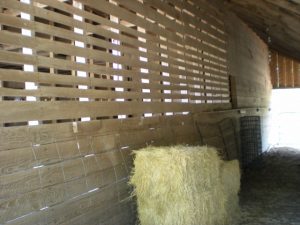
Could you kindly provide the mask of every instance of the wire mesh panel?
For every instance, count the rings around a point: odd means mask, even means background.
[[[259,156],[262,152],[261,128],[261,124],[260,117],[258,116],[246,116],[240,118],[241,137],[241,141],[242,161],[243,166],[246,166],[252,161]]]

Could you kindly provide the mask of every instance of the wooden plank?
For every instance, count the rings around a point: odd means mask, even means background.
[[[293,60],[288,58],[286,58],[286,74],[287,78],[286,76],[287,87],[289,87],[293,88],[294,86],[294,80],[293,65]]]
[[[34,153],[31,147],[26,148],[18,149],[17,149],[13,151],[0,151],[0,160],[1,176],[7,174],[13,173],[20,170],[26,170],[33,167],[37,165],[36,159],[35,158]]]
[[[294,77],[295,81],[295,85],[296,87],[300,87],[300,64],[297,60],[293,65],[294,75],[295,73]]]
[[[285,58],[283,56],[279,55],[278,54],[278,59],[279,75],[279,83],[280,87],[286,87],[286,73],[285,62]]]
[[[271,52],[271,58],[270,65],[271,81],[274,88],[278,87],[278,84],[279,82],[277,78],[277,72],[278,74],[277,68],[278,64],[277,63],[277,57],[278,57],[276,52],[272,51]]]
[[[101,165],[100,170],[101,171],[106,168],[108,168],[119,163],[123,160],[127,161],[116,151],[112,152],[102,153],[105,148],[107,150],[115,148],[115,139],[112,135],[112,145],[108,143],[108,136],[100,136],[99,142],[101,139],[100,146],[97,142],[93,141],[94,144],[91,144],[93,151],[88,151],[89,156],[86,158],[84,154],[76,158],[76,152],[78,152],[77,145],[72,141],[56,143],[58,150],[52,147],[46,147],[50,145],[43,145],[36,147],[35,152],[38,162],[42,163],[43,167],[33,169],[31,173],[35,174],[34,171],[39,170],[40,182],[41,187],[46,187],[60,184],[70,179],[72,180],[91,175],[99,170],[99,168],[95,167],[95,163],[94,159],[99,162],[98,166]],[[154,144],[156,145],[156,139],[160,140],[162,137],[163,139],[167,136],[158,135],[163,133],[159,133],[152,129],[151,130],[137,131],[139,135],[138,140],[136,133],[124,133],[120,142],[120,146],[143,147],[145,143]],[[7,198],[23,193],[22,184],[21,181],[19,187],[14,181],[14,190],[7,189],[2,186],[2,196]],[[184,128],[182,123],[174,134],[181,136]],[[57,161],[47,161],[43,159],[47,156],[54,158]],[[191,128],[187,126],[184,133],[191,135]],[[11,158],[6,158],[12,161],[15,150],[9,150]],[[68,161],[62,162],[56,158],[58,158],[57,153],[62,158]],[[66,143],[71,143],[74,147],[68,149]],[[71,168],[78,168],[79,176],[77,172]],[[33,190],[39,188],[39,186],[32,186]],[[82,167],[82,163],[79,159],[83,159],[84,169]],[[69,152],[66,156],[65,150]],[[73,151],[74,148],[75,153],[71,154]],[[16,164],[18,162],[10,161]],[[32,165],[38,165],[32,162]],[[22,176],[24,171],[20,172]],[[81,173],[85,170],[85,174]],[[60,143],[64,144],[61,147]],[[11,175],[8,177],[15,177]],[[121,172],[126,170],[122,169]],[[64,176],[62,172],[62,171],[64,171]],[[89,187],[94,188],[95,186]],[[95,154],[94,156],[90,154]],[[116,162],[112,164],[111,162]]]
[[[222,98],[228,98],[229,94],[228,89],[221,87],[222,88],[215,87],[213,83],[211,86],[201,87],[186,86],[174,85],[173,86],[156,84],[157,85],[147,84],[149,85],[145,85],[137,86],[137,88],[148,88],[152,91],[149,93],[145,93],[126,91],[123,92],[111,91],[93,90],[89,89],[83,90],[85,89],[80,90],[72,88],[54,87],[39,87],[38,89],[34,90],[15,89],[9,88],[0,88],[0,96],[17,96],[22,97],[26,96],[49,97],[61,97],[74,98],[85,97],[97,99],[110,99],[114,100],[118,98],[129,99],[134,99],[141,100],[146,98],[157,99],[182,99],[187,98],[195,100],[217,99]],[[172,94],[154,93],[155,90],[161,91],[164,90],[173,90],[171,91],[186,90],[193,91],[197,93],[201,93],[201,95],[195,95],[191,92],[190,94],[178,94],[170,93]],[[124,85],[116,85],[112,87],[124,87]],[[125,88],[129,88],[134,85],[134,83],[128,87],[128,85],[125,86]],[[211,95],[204,96],[207,92]]]
[[[46,167],[38,168],[42,172],[39,172],[42,187],[45,186],[48,188],[44,188],[40,190],[42,191],[37,190],[32,193],[41,192],[45,194],[50,197],[48,192],[51,190],[57,190],[56,187],[60,187],[59,183],[66,181],[68,193],[63,195],[64,198],[72,199],[81,193],[77,191],[75,192],[68,188],[71,183],[73,188],[74,186],[76,179],[83,177],[83,168],[77,167],[81,164],[80,160],[72,160],[72,166],[66,166],[64,162],[63,167],[55,165],[51,165]],[[114,170],[113,177],[109,178],[119,179],[123,179],[123,178],[128,176],[128,173],[124,167],[125,166],[118,167],[117,164],[123,160],[119,156],[118,159],[113,158],[117,155],[113,154],[108,158],[103,158],[102,156],[106,156],[108,154],[106,153],[101,154],[101,172],[104,168],[108,168],[115,165]],[[57,206],[57,203],[65,201],[64,199],[56,200],[54,204],[53,200],[49,199],[46,205],[48,206],[52,205],[48,203],[51,203]],[[21,201],[18,207],[22,207],[22,209],[27,210],[31,210],[26,206]],[[98,169],[94,169],[88,173],[86,170],[86,176],[88,176],[86,179],[90,176],[90,172],[94,173]],[[34,201],[42,198],[43,200],[45,197],[40,196],[36,197]],[[19,213],[23,214],[28,211],[18,210]],[[82,184],[85,184],[85,179],[86,178],[77,181],[84,181]],[[85,185],[83,186],[81,191],[85,190]],[[66,161],[67,164],[70,164],[71,161]],[[76,171],[78,171],[80,175],[79,177],[78,176]],[[10,199],[7,203],[12,201],[14,199]],[[72,179],[70,182],[68,181],[71,177]],[[95,165],[91,161],[91,165]],[[33,200],[31,196],[31,203]],[[86,165],[85,168],[89,168]],[[62,170],[65,172],[62,174]],[[74,172],[74,167],[76,169]],[[112,152],[108,152],[109,154]]]
[[[183,86],[179,83],[180,84],[167,85],[161,84],[143,83],[118,81],[104,80],[94,79],[100,84],[94,85],[90,85],[92,86],[113,87],[111,88],[117,87],[132,88],[134,87],[142,89],[143,88],[147,88],[153,90],[187,90],[204,93],[223,94],[229,94],[228,89],[220,85],[216,85],[212,82],[210,86],[208,86],[210,83],[207,83],[207,87],[212,87],[211,90],[207,88],[192,86]],[[36,90],[20,90],[4,88],[1,88],[1,95],[18,95],[16,96],[27,95],[46,96],[50,94],[50,96],[56,95],[74,97],[81,97],[85,96],[96,97],[100,98],[101,94],[105,94],[111,93],[106,91],[83,90],[79,90],[68,88],[58,88],[44,87],[40,87]],[[160,96],[162,94],[149,94],[148,96],[172,98],[172,94],[168,94]],[[197,97],[188,96],[183,94],[184,95],[175,95],[174,98],[181,97],[181,98],[188,97],[197,98]],[[27,76],[20,79],[14,78],[12,79],[20,81],[22,79],[29,80],[31,81],[33,79],[27,79]],[[64,82],[66,76],[57,76],[57,78],[61,78]],[[147,94],[135,94],[139,97],[147,95]],[[113,99],[113,95],[119,95],[115,92],[111,92],[115,94],[110,95]],[[32,77],[32,74],[28,73],[28,78]],[[48,77],[52,80],[54,75]],[[71,80],[75,80],[70,76],[68,76]],[[120,92],[124,93],[124,97],[126,97],[126,92]],[[42,79],[37,78],[39,82]],[[134,92],[132,92],[130,95],[134,94]],[[77,79],[80,81],[83,79]],[[86,81],[82,83],[87,83]],[[52,94],[50,93],[52,89]],[[4,75],[7,76],[8,74]]]
[[[37,56],[27,55],[11,52],[0,50],[0,60],[7,63],[12,63],[18,65],[29,64],[33,64],[38,66],[49,67],[65,70],[75,70],[99,73],[101,72],[105,74],[115,75],[116,74],[123,75],[131,73],[125,70],[119,70],[97,65],[85,64],[73,62],[68,60],[64,60],[45,57],[41,56]],[[161,66],[159,71],[178,75],[195,76],[195,74],[190,72],[172,68],[166,67]],[[212,76],[208,76],[207,79],[211,79],[219,81],[223,81],[229,78],[228,77],[227,74],[221,73],[217,71],[204,68],[202,68],[201,70],[209,73],[216,76],[218,78],[213,78]],[[122,61],[127,61],[124,57]],[[114,58],[119,58],[118,56]],[[121,61],[116,60],[117,62]],[[140,67],[144,68],[143,66]],[[147,68],[147,66],[144,67]]]
[[[77,138],[72,140],[66,140],[48,144],[35,145],[31,147],[19,148],[6,151],[0,151],[0,154],[3,159],[1,166],[2,176],[19,172],[32,171],[39,168],[40,172],[41,185],[42,187],[56,184],[69,179],[68,171],[74,172],[70,169],[74,166],[79,170],[80,176],[79,177],[84,175],[80,171],[85,171],[85,175],[95,172],[98,166],[98,161],[102,164],[101,168],[109,162],[116,161],[113,165],[120,163],[125,160],[121,154],[122,152],[114,151],[120,147],[122,148],[126,146],[134,147],[138,144],[151,143],[156,143],[156,139],[162,138],[158,134],[158,130],[146,129],[144,130],[135,131],[128,135],[126,133],[122,134],[119,142],[119,136],[114,134],[110,135],[104,135],[81,138]],[[51,175],[52,171],[54,171],[55,179]],[[135,138],[137,133],[139,133],[139,138]],[[159,132],[161,132],[166,128],[161,128]],[[109,163],[107,167],[112,167]],[[58,172],[61,176],[56,176]],[[89,145],[86,146],[88,140]],[[62,177],[62,169],[64,174]],[[74,179],[72,174],[72,179]]]
[[[128,201],[120,202],[118,202],[117,198],[115,198],[111,200],[111,202],[110,207],[105,207],[105,202],[102,201],[102,204],[96,203],[93,202],[92,207],[87,207],[89,208],[85,211],[81,213],[76,217],[71,219],[70,221],[65,221],[67,222],[63,224],[92,224],[90,225],[106,223],[107,224],[123,224],[121,223],[127,224],[126,221],[132,221],[127,223],[129,224],[133,223],[133,218],[132,205],[133,203]],[[124,183],[120,183],[118,187],[116,188],[123,189],[128,192],[127,188],[129,187],[124,186]],[[122,220],[123,221],[119,221],[121,216]],[[101,212],[100,214],[98,213]],[[123,216],[125,215],[126,217]]]
[[[3,150],[24,147],[31,147],[32,143],[41,144],[51,143],[55,140],[59,141],[63,141],[73,138],[74,133],[72,127],[72,123],[64,123],[60,124],[50,124],[28,127],[8,127],[0,129],[1,135],[0,149]],[[186,125],[188,116],[180,115],[170,117],[166,116],[143,118],[130,118],[122,120],[118,120],[114,119],[102,121],[78,122],[78,135],[80,136],[88,134],[104,134],[123,130],[125,132],[131,129],[138,129],[153,128],[159,126],[163,127],[182,123],[183,120]],[[200,115],[207,120],[215,115],[217,113],[200,113]],[[84,147],[89,144],[81,141]],[[230,110],[227,112],[236,112],[236,110]]]
[[[67,45],[57,43],[55,44],[50,41],[45,41],[41,39],[33,40],[33,39],[21,36],[18,36],[18,40],[20,40],[20,46],[25,46],[33,48],[37,45],[46,45],[41,48],[37,48],[37,50],[46,50],[50,51],[53,47],[59,53],[74,55],[85,57],[89,56],[90,58],[95,59],[99,57],[99,56],[104,57],[106,61],[122,63],[126,63],[124,62],[129,59],[125,58],[115,57],[111,55],[102,52],[94,51],[88,51],[85,49],[77,48],[72,46],[68,47],[74,50],[73,51],[67,50],[57,50],[67,48]],[[181,74],[183,72],[175,68],[174,66],[174,70],[169,67],[162,67],[155,64],[150,63],[150,67],[145,65],[145,63],[141,63],[137,58],[134,60],[129,60],[130,64],[128,65],[133,65],[139,67],[145,68],[149,68],[153,70],[169,72],[177,74]],[[222,76],[226,76],[225,72],[220,71],[206,67],[198,70]],[[6,43],[12,40],[11,34],[7,33],[3,33],[2,42]],[[188,73],[188,75],[192,76],[197,74]],[[15,53],[6,53],[12,55],[13,58]],[[3,41],[4,37],[7,41]],[[45,48],[48,44],[50,46]],[[39,40],[42,42],[39,44]],[[9,59],[5,59],[9,61]]]
[[[110,208],[118,203],[118,189],[119,183],[114,183],[107,186],[102,189],[83,195],[52,207],[46,208],[45,210],[32,212],[34,217],[38,217],[40,215],[39,221],[43,224],[61,224],[65,223],[70,220],[85,213],[94,208],[98,208],[98,213],[105,210],[106,208]],[[30,218],[33,217],[30,215],[22,217],[22,219],[18,219],[8,224],[29,224]],[[24,223],[25,220],[29,221]]]
[[[31,96],[38,97],[58,97],[71,98],[76,99],[80,97],[86,97],[90,99],[111,99],[113,100],[118,98],[138,100],[142,101],[144,99],[153,99],[151,100],[157,99],[161,100],[162,99],[183,99],[185,98],[193,100],[207,100],[230,99],[228,95],[226,97],[217,95],[218,96],[203,96],[204,93],[210,93],[210,91],[205,89],[199,89],[199,92],[201,92],[202,96],[198,96],[185,94],[174,94],[152,93],[130,92],[124,91],[126,92],[107,91],[90,89],[86,90],[82,89],[67,88],[57,87],[40,87],[36,90],[24,90],[8,88],[0,88],[0,96],[21,97]]]
[[[153,6],[160,10],[164,10],[169,6],[165,4],[161,4],[161,2],[154,0],[143,3],[131,1],[122,2],[124,1],[116,1],[120,4],[127,7],[127,8],[155,21],[159,20],[158,21],[165,26],[165,29],[172,29],[177,32],[181,32],[182,34],[189,34],[196,37],[206,39],[210,39],[209,43],[214,43],[219,46],[219,47],[224,49],[226,45],[222,42],[217,42],[208,35],[202,32],[202,33],[192,29],[188,26],[184,27],[180,27],[182,28],[176,30],[176,29],[173,28],[178,28],[178,23],[176,23],[173,19],[173,21],[162,15],[152,8],[151,6]],[[221,34],[216,32],[216,30],[211,29],[207,26],[205,26],[205,25],[201,23],[197,25],[199,26],[204,30],[208,32],[210,32],[220,38],[224,38]],[[181,20],[185,23],[187,18],[182,15],[184,14],[180,14],[180,16],[176,18],[180,20]],[[169,15],[173,17],[173,10],[171,14],[170,11],[172,10],[168,10],[169,14]],[[175,17],[176,15],[178,13],[175,13]]]
[[[0,151],[19,148],[30,147],[35,144],[38,145],[53,144],[53,142],[63,142],[74,138],[73,124],[66,122],[67,123],[47,124],[41,124],[37,126],[21,126],[0,128]],[[166,116],[143,118],[129,118],[121,120],[115,119],[97,120],[86,122],[77,122],[78,130],[77,136],[79,136],[77,139],[80,145],[86,146],[87,150],[90,143],[87,139],[87,143],[81,140],[80,136],[91,135],[107,135],[107,133],[112,133],[122,131],[127,131],[133,129],[145,129],[160,126],[169,126],[172,124],[176,124],[182,121],[186,122],[186,116],[180,115],[176,115],[172,117]]]
[[[129,57],[116,57],[109,53],[106,53],[102,51],[91,50],[81,48],[59,42],[55,42],[41,38],[32,38],[20,35],[10,33],[10,32],[1,31],[1,35],[0,42],[5,44],[9,44],[16,45],[22,47],[27,47],[35,49],[38,51],[45,51],[69,55],[74,55],[83,57],[91,59],[97,59],[101,58],[108,62],[113,62],[120,63],[126,65],[144,68],[148,68],[155,71],[162,71],[166,68],[161,66],[157,63],[157,59],[149,58],[149,62],[145,63],[141,62],[139,59],[140,56],[133,56],[133,54]],[[212,69],[212,70],[206,68],[205,72],[208,72],[225,75],[227,74],[225,72],[219,73],[222,71]],[[171,62],[170,67],[176,69],[180,66],[187,66],[186,64],[182,64],[177,66],[177,61],[176,64],[172,63]],[[196,69],[201,71],[198,66],[187,65],[191,69]],[[168,59],[163,59],[163,61],[168,61]],[[139,54],[139,52],[137,51],[134,53]]]
[[[201,1],[195,2],[179,2],[175,0],[169,0],[167,1],[175,5],[181,9],[185,9],[187,12],[191,12],[192,13],[200,19],[201,19],[208,22],[213,26],[219,29],[219,30],[223,30],[224,29],[224,25],[219,18],[218,20],[217,17],[221,17],[221,14],[217,12],[218,10],[205,2]],[[216,13],[220,14],[217,16],[212,16],[216,14]]]
[[[109,184],[117,179],[123,179],[128,176],[128,171],[125,167],[125,165],[119,151],[110,152],[102,153],[97,155],[96,165],[93,157],[88,159],[84,157],[86,170],[83,168],[82,159],[67,160],[65,162],[38,168],[34,170],[27,171],[28,176],[23,178],[35,177],[37,171],[39,174],[37,179],[40,179],[39,185],[31,185],[26,189],[22,189],[21,183],[26,181],[22,179],[19,180],[20,184],[6,178],[18,177],[25,173],[24,172],[16,173],[0,177],[6,180],[6,186],[2,184],[1,194],[2,194],[1,204],[6,206],[2,213],[5,214],[7,210],[12,210],[16,205],[11,203],[16,201],[20,196],[28,195],[36,197],[35,201],[43,201],[42,203],[47,206],[55,205],[69,199],[71,199],[82,194],[83,193],[93,189],[101,187]],[[15,188],[13,190],[5,187],[12,184]],[[59,198],[55,198],[55,192],[60,195]],[[29,183],[34,179],[30,179]],[[27,206],[23,208],[28,208]]]
[[[61,163],[66,160],[73,160],[82,159],[82,162],[88,161],[86,157],[96,157],[97,155],[107,151],[114,150],[118,148],[118,139],[116,135],[103,135],[99,136],[91,136],[89,145],[87,147],[86,145],[90,138],[79,138],[71,140],[66,140],[58,142],[47,144],[35,145],[31,147],[20,148],[6,151],[0,151],[1,159],[1,175],[11,174],[20,171],[24,171],[46,166]]]
[[[63,38],[67,38],[71,40],[79,40],[85,42],[89,44],[97,45],[105,48],[110,47],[113,49],[121,50],[123,52],[127,52],[127,49],[133,49],[122,46],[114,45],[110,42],[88,36],[89,37],[84,37],[71,31],[57,27],[52,26],[31,21],[25,21],[19,18],[12,17],[5,14],[0,14],[0,18],[3,23],[9,25],[20,28],[24,28],[33,29],[37,32],[58,36]],[[122,38],[122,42],[125,42],[135,46],[137,44],[143,48],[147,48],[148,52],[146,57],[150,57],[157,54],[158,51],[169,56],[173,61],[178,62],[178,59],[182,58],[182,55],[178,54],[177,51],[173,51],[172,48],[168,50],[163,49],[158,47],[151,42],[146,44],[142,42],[136,42],[137,36],[133,39],[123,35],[117,35],[107,30],[92,26],[96,28],[92,30],[95,33],[108,38],[113,38],[117,39]],[[208,55],[202,55],[201,52],[194,53],[190,50],[190,54],[197,54],[201,57],[205,57],[211,61],[215,61],[221,65],[225,62],[220,61],[216,58],[213,58]],[[215,69],[223,70],[224,68],[220,67],[215,64],[208,62],[201,62]],[[194,61],[196,59],[186,54],[184,60],[199,63],[199,61]],[[155,42],[160,43],[160,40],[160,39],[152,41]],[[169,43],[161,43],[165,45],[169,47]],[[142,36],[143,32],[135,35]],[[139,55],[143,56],[143,53],[139,51]],[[69,20],[69,17],[65,17]],[[170,60],[169,58],[164,60]],[[90,27],[91,25],[87,26]],[[188,50],[185,51],[189,52]]]
[[[118,35],[106,29],[104,29],[98,26],[94,26],[90,24],[88,24],[75,20],[71,17],[65,16],[61,14],[35,7],[35,9],[34,13],[38,16],[42,18],[49,19],[49,17],[56,22],[59,23],[64,20],[64,24],[68,25],[71,27],[75,26],[82,29],[86,30],[86,31],[98,34],[101,36],[106,35],[110,36],[114,36],[117,40],[121,38],[122,42],[125,37],[127,41],[128,40],[128,36],[120,35]],[[30,14],[32,14],[33,9],[25,4],[20,3],[16,2],[5,2],[7,1],[3,2],[3,6],[9,7],[17,10],[21,10]],[[172,49],[172,48],[177,51],[180,50],[178,45],[174,44],[171,45],[171,42],[162,42],[162,40],[155,37],[153,40],[153,36],[147,35],[146,34],[145,38],[150,41],[156,43],[160,43],[166,45]],[[135,34],[136,38],[135,39],[138,37],[143,37],[143,33],[139,33],[141,32]],[[61,6],[67,7],[66,4],[57,2],[54,4],[58,5],[57,4]],[[120,29],[120,27],[115,27],[119,25],[112,23],[114,28]],[[69,8],[72,10],[77,10],[73,7]],[[134,45],[136,45],[138,42],[135,41]],[[128,32],[128,28],[126,28],[126,32]],[[132,29],[130,31],[129,33],[132,33]],[[180,49],[184,51],[186,50],[182,49]],[[45,32],[45,30],[41,32]]]
[[[112,149],[117,149],[116,144],[119,144],[116,141],[117,136],[113,135],[105,136],[102,135],[91,139],[91,143],[87,150],[84,150],[85,154],[82,154],[82,147],[80,139],[76,141],[73,140],[36,146],[34,150],[36,161],[31,160],[31,166],[39,166],[36,168],[31,168],[25,171],[22,168],[19,173],[21,177],[26,172],[33,175],[29,176],[35,176],[37,171],[39,171],[39,185],[31,186],[33,188],[26,191],[38,189],[40,184],[43,187],[52,186],[82,177],[88,176],[98,171],[120,164],[125,159],[119,154],[122,152],[116,151],[102,152]],[[135,147],[138,145],[140,146],[148,142],[149,143],[156,144],[156,139],[160,140],[163,137],[156,130],[150,129],[148,130],[138,131],[130,133],[126,132],[120,136],[120,146],[130,146]],[[13,180],[14,190],[6,189],[3,185],[2,189],[2,196],[8,198],[23,193],[22,182],[18,186]],[[2,153],[7,155],[6,159],[7,163],[2,166],[11,165],[11,164],[18,165],[18,160],[14,160],[14,155],[19,151],[28,149],[26,147],[25,149],[5,151]],[[181,123],[174,135],[183,136],[183,127],[186,129],[184,133],[191,134],[191,130],[189,125],[189,121],[186,123],[181,122]],[[4,176],[8,182],[10,177],[14,177],[18,174],[14,170],[10,170],[10,175]],[[101,164],[97,164],[95,169],[95,160]],[[10,155],[6,154],[8,152],[12,153]],[[136,133],[139,134],[138,139]],[[48,161],[47,158],[52,159]],[[168,129],[167,127],[163,129]],[[117,172],[117,177],[119,176]]]
[[[176,43],[182,43],[182,39],[175,35],[171,32],[167,30],[163,29],[155,24],[149,22],[133,14],[128,12],[124,9],[118,7],[105,1],[102,1],[101,4],[102,7],[99,7],[99,4],[96,4],[96,2],[92,0],[81,0],[79,1],[83,3],[94,8],[102,11],[108,13],[114,12],[114,16],[119,17],[117,18],[123,19],[144,28],[161,36],[168,38],[168,40],[172,41]],[[212,50],[208,45],[207,47],[207,51]]]
[[[200,49],[203,51],[213,55],[218,58],[218,57],[221,58],[226,59],[226,53],[224,51],[220,51],[216,48],[209,46],[211,45],[205,44],[199,44],[199,41],[198,40],[196,41],[192,38],[188,36],[185,38],[187,43],[192,44],[194,44],[190,46],[196,45],[194,46],[200,45]]]
[[[129,81],[116,81],[105,79],[100,79],[88,77],[86,78],[70,76],[64,76],[56,74],[36,72],[25,72],[17,70],[10,70],[0,69],[0,79],[4,81],[27,82],[32,82],[44,84],[71,85],[86,85],[92,87],[102,87],[111,88],[118,87],[131,88],[135,87],[139,89],[146,88],[152,88],[165,89],[169,88],[174,89],[174,87],[165,87],[168,85],[152,85],[145,83]],[[208,76],[206,77],[205,82],[201,80],[193,80],[189,79],[185,80],[177,78],[170,77],[166,77],[154,74],[148,74],[144,76],[141,75],[141,78],[149,79],[153,81],[167,81],[172,83],[177,86],[179,91],[186,88],[177,85],[183,82],[187,84],[196,85],[202,85],[208,84],[209,81],[214,82],[215,83],[211,86],[223,88],[222,89],[226,90],[228,83],[223,79],[219,79],[214,77]],[[127,73],[121,74],[121,75],[127,76]]]
[[[140,114],[145,113],[181,112],[186,111],[198,112],[216,108],[225,108],[230,106],[230,104],[214,104],[202,105],[179,103],[157,103],[151,102],[147,103],[125,102],[0,102],[0,106],[9,110],[0,112],[0,122],[18,122],[36,120],[70,119],[72,118],[91,117],[95,117],[115,115],[128,115],[136,113]]]

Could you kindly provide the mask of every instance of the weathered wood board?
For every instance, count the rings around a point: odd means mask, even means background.
[[[267,107],[268,78],[265,69],[266,46],[248,29],[240,21],[229,25],[232,18],[206,1],[149,0],[145,1],[135,0],[123,1],[87,0],[67,1],[55,0],[0,0],[0,189],[0,224],[30,225],[35,224],[135,224],[136,214],[134,201],[129,199],[131,191],[127,183],[133,163],[132,151],[149,145],[202,144],[216,145],[222,143],[228,149],[235,145],[233,133],[239,126],[235,123],[231,126],[222,122],[225,117],[236,121],[240,115],[237,110],[232,110],[229,74],[235,78],[236,83],[235,90],[236,107],[250,106],[256,108],[247,110],[247,114],[265,114],[265,109],[257,113],[256,106]],[[205,129],[211,142],[202,142],[198,127],[199,123],[220,123],[221,132],[229,141],[219,140],[213,128]],[[234,147],[228,158],[238,158],[238,146]],[[250,57],[246,47],[250,41],[254,54]],[[240,69],[241,64],[248,67]],[[248,65],[256,62],[256,66]]]

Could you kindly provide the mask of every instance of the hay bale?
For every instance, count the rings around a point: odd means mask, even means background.
[[[221,166],[221,179],[222,185],[224,189],[225,201],[226,211],[228,216],[227,217],[226,224],[234,224],[239,219],[240,215],[239,201],[238,194],[240,190],[240,182],[241,176],[239,162],[238,160],[233,160],[231,161],[224,161]]]
[[[158,148],[150,147],[135,152],[134,169],[130,182],[135,188],[134,194],[137,196],[138,212],[141,225],[221,225],[230,220],[226,210],[226,202],[228,197],[224,193],[224,188],[221,182],[221,175],[220,170],[222,163],[215,149],[207,147],[192,147],[177,146]]]

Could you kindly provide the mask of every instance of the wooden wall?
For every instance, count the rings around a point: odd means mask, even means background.
[[[288,57],[273,50],[270,53],[270,63],[271,79],[273,87],[274,88],[299,88],[300,86],[300,64],[299,60],[296,60],[292,58]]]
[[[1,128],[1,149],[0,153],[1,171],[1,223],[9,220],[8,224],[98,224],[102,223],[109,224],[134,224],[135,215],[133,202],[129,201],[130,189],[127,184],[132,164],[131,150],[140,148],[152,144],[161,145],[181,143],[197,143],[197,138],[194,124],[190,118],[186,116],[167,117],[157,117],[141,119],[135,118],[124,120],[108,120],[87,122],[79,122],[75,133],[73,123],[52,124],[28,127]]]
[[[0,124],[0,220],[0,224],[90,224],[134,224],[136,219],[135,204],[130,198],[130,188],[127,184],[132,166],[132,150],[151,145],[198,144],[209,144],[225,148],[234,149],[227,157],[238,158],[238,118],[244,115],[262,115],[266,113],[266,109],[256,110],[259,106],[266,107],[269,83],[264,61],[267,56],[266,47],[250,29],[231,15],[225,15],[206,1],[180,1],[168,0],[163,2],[154,0],[107,1],[91,0],[66,1],[50,0],[2,0],[0,4],[1,14],[0,49]],[[234,107],[256,107],[241,115],[238,110],[232,110],[230,92],[236,100]],[[228,136],[229,143],[223,140],[223,134]],[[224,119],[233,120],[233,127],[228,123]],[[232,77],[231,82],[231,88],[228,71]]]
[[[266,113],[265,108],[258,112],[256,109],[247,109],[243,115],[237,110],[230,110],[211,113],[200,113],[196,115],[181,115],[164,117],[140,118],[133,118],[125,120],[112,119],[100,121],[78,122],[74,132],[74,123],[51,124],[27,127],[0,128],[1,144],[0,158],[1,170],[1,220],[15,225],[24,224],[121,224],[134,224],[136,217],[134,200],[130,199],[131,189],[127,184],[132,166],[132,158],[131,151],[150,145],[199,144],[208,144],[220,148],[226,145],[231,146],[230,159],[239,157],[237,136],[232,136],[232,132],[238,134],[239,130],[239,117],[247,115],[261,115]],[[235,130],[227,130],[224,135],[219,136],[218,124],[222,124],[224,118],[232,120]]]
[[[233,76],[232,82],[233,96],[233,101],[234,107],[240,108],[243,107],[255,107],[259,106],[264,107],[268,107],[272,88],[270,80],[269,59],[269,51],[267,45],[244,23],[234,15],[228,13],[226,27],[229,35],[228,40],[228,50],[229,74]]]
[[[258,107],[263,107],[267,109],[263,112],[258,113],[261,117],[262,141],[263,151],[269,149],[268,135],[270,128],[269,111],[268,111],[270,100],[272,87],[270,75],[269,59],[270,61],[268,45],[262,41],[253,30],[252,30],[235,15],[228,13],[226,15],[226,24],[228,36],[228,50],[229,72],[231,79],[231,88],[232,104],[233,108]]]

